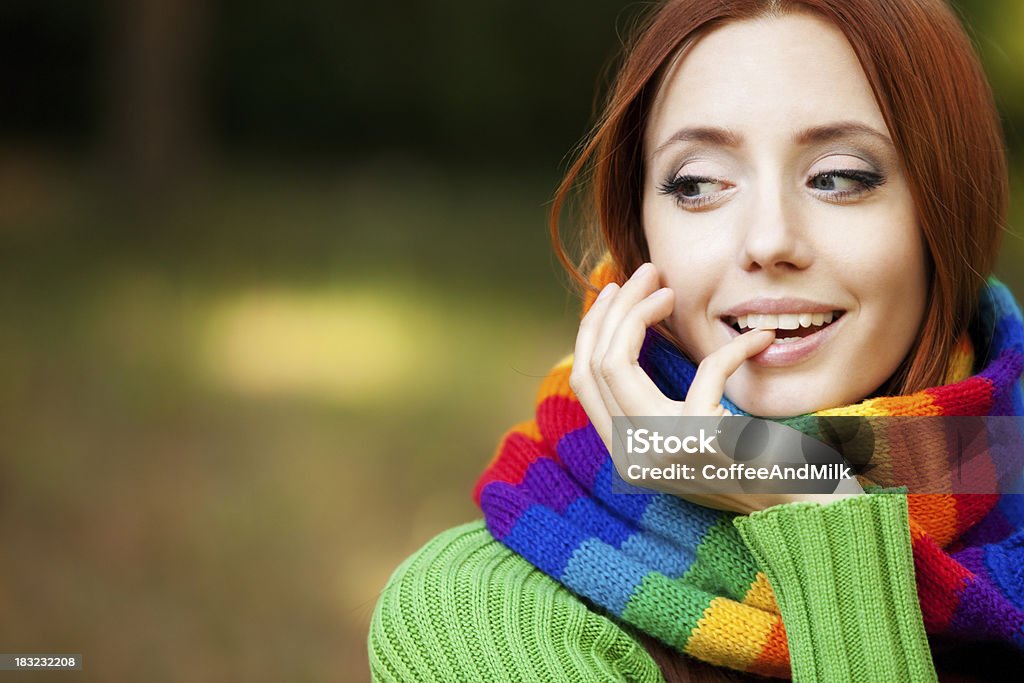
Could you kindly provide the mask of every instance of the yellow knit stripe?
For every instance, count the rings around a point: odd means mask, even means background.
[[[716,597],[711,601],[690,637],[686,647],[686,653],[713,664],[746,670],[759,658],[779,616],[721,597]]]
[[[752,607],[777,614],[781,614],[771,587],[764,572],[758,571],[755,579],[741,602]]]
[[[934,399],[927,393],[923,391],[908,396],[894,397],[880,397],[866,400],[860,403],[818,411],[814,415],[831,416],[881,416],[904,415],[943,415],[941,407],[935,405]]]
[[[969,337],[965,335],[961,337],[951,356],[949,368],[944,379],[944,384],[950,384],[958,382],[970,377],[973,372],[974,358],[973,345]]]

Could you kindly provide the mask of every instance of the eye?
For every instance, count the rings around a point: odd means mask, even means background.
[[[885,183],[885,177],[881,174],[872,171],[854,170],[832,170],[813,176],[808,183],[811,188],[822,193],[825,200],[835,202],[865,194]]]
[[[715,199],[706,192],[715,192],[717,187],[719,192],[727,187],[727,183],[718,179],[702,176],[683,175],[668,180],[659,187],[659,193],[665,195],[674,197],[680,206],[692,209],[704,206]]]

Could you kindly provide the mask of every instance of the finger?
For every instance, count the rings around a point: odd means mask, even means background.
[[[579,370],[578,375],[582,378],[584,369],[589,367],[600,332],[603,320],[609,305],[619,288],[618,283],[609,283],[601,291],[581,321],[576,340],[574,352],[574,371]]]
[[[672,312],[674,304],[674,294],[670,288],[662,288],[641,300],[628,311],[615,331],[604,355],[601,367],[601,376],[611,395],[624,414],[632,416],[663,415],[667,403],[675,403],[664,396],[638,362],[639,356],[648,328],[666,317]]]
[[[618,404],[603,375],[604,358],[611,343],[611,339],[621,324],[624,316],[638,303],[658,288],[658,277],[655,267],[650,263],[645,263],[638,268],[611,300],[603,317],[591,359],[591,366],[595,381],[601,394],[613,415],[626,415]]]
[[[600,329],[600,325],[609,303],[619,288],[618,283],[609,283],[602,290],[582,320],[577,336],[570,379],[571,388],[602,439],[610,448],[611,442],[611,422],[609,412],[591,370],[591,361],[594,345]]]
[[[603,355],[610,344],[611,338],[626,314],[639,302],[659,288],[659,279],[655,267],[650,263],[644,263],[636,270],[611,300],[602,319],[594,350],[595,355]]]
[[[775,334],[773,330],[756,329],[749,331],[734,338],[724,346],[706,357],[698,366],[697,371],[684,403],[695,411],[715,411],[716,416],[721,409],[720,403],[724,393],[726,380],[748,359],[768,347],[774,340]]]

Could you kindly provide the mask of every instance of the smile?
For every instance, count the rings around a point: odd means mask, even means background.
[[[801,362],[809,357],[834,336],[842,325],[845,311],[836,310],[822,313],[797,312],[772,314],[751,314],[740,316],[728,316],[721,318],[731,338],[739,335],[751,329],[773,329],[777,336],[768,348],[749,359],[761,365],[774,367],[790,365]]]
[[[807,337],[817,333],[837,320],[843,315],[844,311],[837,310],[823,313],[807,313],[749,314],[736,317],[730,316],[723,318],[724,322],[741,334],[751,329],[771,329],[776,330],[776,343],[785,343],[789,340]]]

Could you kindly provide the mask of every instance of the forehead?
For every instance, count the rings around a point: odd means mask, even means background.
[[[857,120],[885,131],[885,123],[854,50],[840,30],[825,19],[807,12],[732,22],[713,29],[690,45],[671,65],[656,96],[644,137],[649,151],[682,125],[719,125],[747,136],[780,135],[834,120]]]

